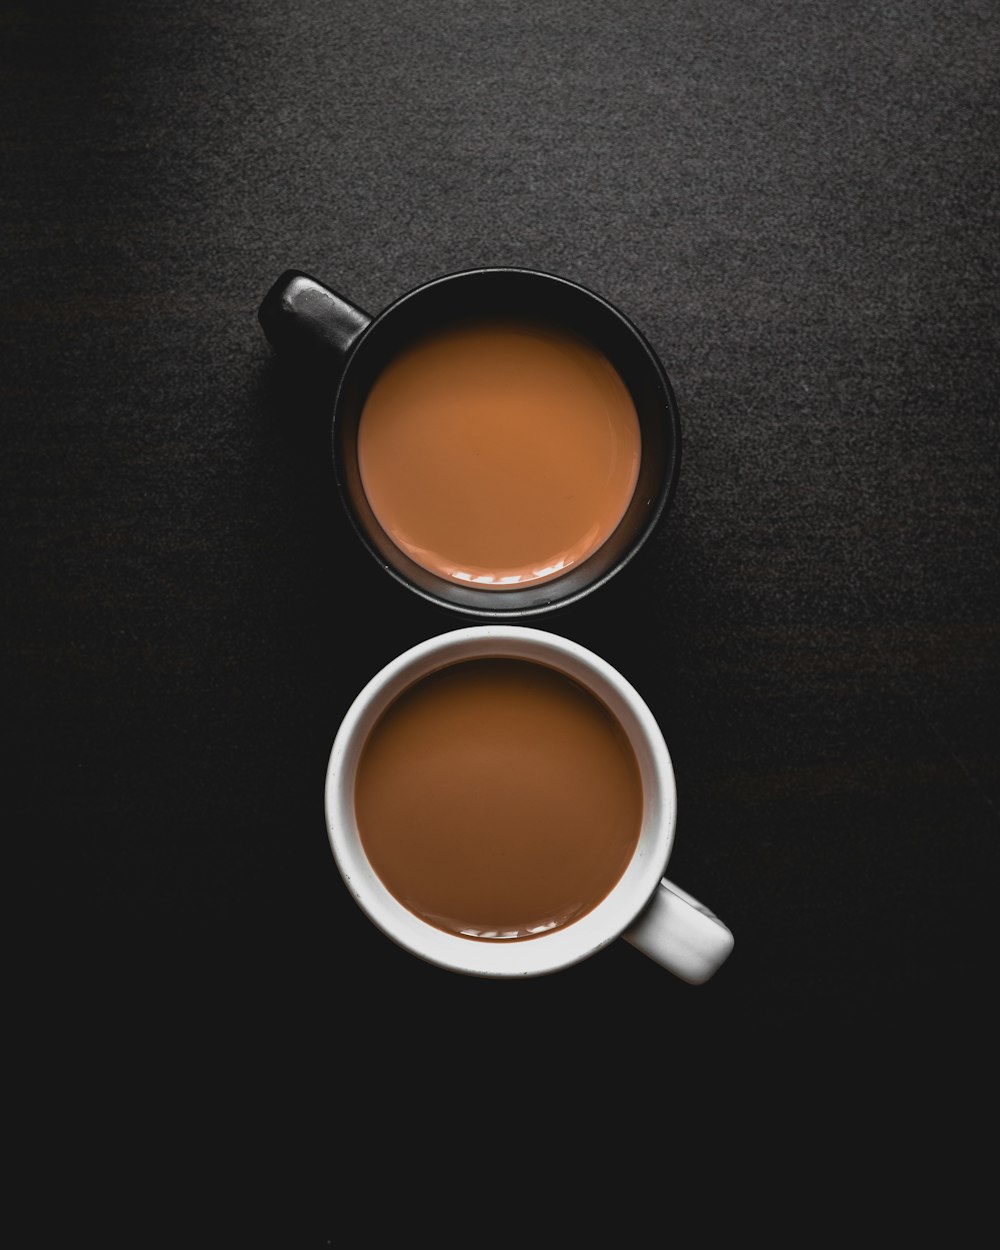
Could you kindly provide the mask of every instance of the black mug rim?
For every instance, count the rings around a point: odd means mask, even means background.
[[[331,430],[331,451],[335,478],[342,505],[361,542],[381,567],[405,588],[438,607],[473,619],[502,621],[549,614],[579,601],[603,586],[631,562],[655,532],[675,492],[680,471],[681,435],[679,412],[673,388],[662,361],[642,331],[625,313],[601,294],[579,282],[548,271],[518,266],[483,266],[444,273],[413,286],[373,316],[351,345],[334,396]],[[355,510],[346,485],[337,452],[337,424],[341,405],[350,383],[352,366],[366,343],[407,304],[442,286],[488,275],[516,275],[553,283],[595,302],[623,328],[641,350],[654,373],[664,396],[664,414],[669,423],[665,468],[644,523],[618,557],[598,574],[568,593],[558,595],[559,577],[537,586],[540,602],[502,607],[502,596],[510,592],[462,587],[466,594],[483,595],[482,606],[457,601],[448,596],[449,582],[439,577],[442,587],[440,594],[423,587],[383,556],[370,537]],[[410,559],[403,552],[399,552],[402,560]]]

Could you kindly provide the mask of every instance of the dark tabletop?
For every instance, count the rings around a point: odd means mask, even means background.
[[[417,1112],[421,1090],[501,1103],[521,1080],[555,1098],[578,1069],[608,1106],[624,1070],[656,1100],[687,1079],[686,1040],[739,1057],[749,1040],[837,1034],[855,1054],[878,1050],[880,1038],[979,1037],[996,991],[996,900],[1000,862],[1000,459],[998,361],[1000,12],[986,0],[886,3],[427,2],[182,3],[4,4],[0,24],[3,255],[2,376],[3,728],[10,840],[32,850],[31,917],[14,955],[33,967],[31,1020],[64,1097],[142,1130],[174,1112],[194,1140],[248,1134],[264,1106],[279,1126],[258,1148],[266,1161],[345,1115],[346,1091],[376,1085],[380,1108]],[[659,719],[676,765],[680,818],[669,873],[732,927],[736,950],[712,983],[690,988],[622,942],[556,976],[515,983],[470,979],[423,964],[382,937],[347,895],[329,851],[322,806],[324,767],[340,719],[368,677],[405,646],[465,623],[405,592],[361,548],[337,500],[327,447],[329,390],[276,361],[255,320],[260,299],[286,267],[311,271],[372,313],[432,276],[481,265],[529,266],[565,275],[615,301],[659,352],[676,391],[685,441],[678,490],[662,527],[636,560],[594,596],[536,623],[601,653],[639,689]]]

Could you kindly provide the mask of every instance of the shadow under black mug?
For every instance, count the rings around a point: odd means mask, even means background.
[[[662,363],[638,328],[611,303],[581,285],[555,275],[519,268],[498,267],[464,271],[440,277],[409,291],[374,318],[305,272],[290,269],[278,278],[261,303],[257,318],[275,353],[291,362],[330,373],[331,385],[339,378],[331,413],[332,464],[343,505],[363,543],[385,571],[409,589],[440,607],[474,617],[508,621],[562,608],[603,586],[636,555],[656,529],[674,493],[679,469],[681,435],[676,399]],[[584,340],[607,358],[630,394],[638,420],[640,449],[636,483],[620,520],[604,542],[584,558],[548,580],[496,590],[438,575],[410,557],[381,525],[366,495],[358,458],[359,425],[368,395],[390,362],[431,333],[493,320],[540,322]]]

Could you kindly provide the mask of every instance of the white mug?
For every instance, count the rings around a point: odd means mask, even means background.
[[[550,973],[586,959],[620,936],[688,984],[703,984],[720,968],[733,949],[733,934],[713,913],[663,876],[674,840],[677,804],[674,773],[668,749],[656,720],[633,686],[600,656],[561,635],[518,626],[479,626],[451,631],[420,643],[393,659],[370,680],[351,705],[336,734],[327,769],[325,792],[326,823],[334,859],[348,888],[369,919],[403,948],[437,966],[471,975],[507,978]],[[600,903],[576,921],[525,941],[486,942],[444,931],[427,923],[400,903],[381,882],[365,855],[355,816],[355,778],[362,749],[376,722],[397,696],[423,676],[462,660],[507,657],[538,662],[572,677],[603,702],[624,729],[638,762],[642,786],[643,816],[636,848],[620,880]]]

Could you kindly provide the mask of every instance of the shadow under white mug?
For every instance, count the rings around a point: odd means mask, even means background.
[[[512,978],[551,973],[586,959],[620,936],[685,982],[699,985],[709,980],[729,956],[735,943],[731,931],[701,903],[663,877],[674,841],[677,813],[675,777],[669,751],[654,716],[633,686],[600,656],[561,635],[518,626],[488,625],[455,630],[426,640],[399,655],[370,680],[351,705],[335,737],[326,773],[325,808],[328,834],[335,861],[350,892],[371,921],[403,948],[441,968],[484,977]],[[486,941],[449,932],[428,923],[397,899],[379,878],[365,853],[356,817],[355,784],[363,747],[382,715],[403,692],[428,675],[465,660],[509,657],[539,664],[574,679],[601,702],[620,724],[634,753],[641,779],[643,813],[637,843],[624,871],[609,893],[590,911],[570,923],[521,941]]]

